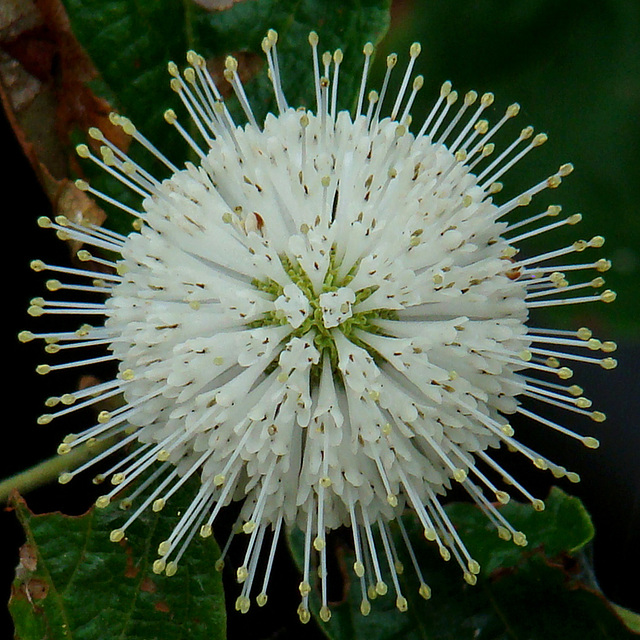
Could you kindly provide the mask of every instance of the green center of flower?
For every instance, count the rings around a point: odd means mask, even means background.
[[[252,284],[258,289],[272,296],[275,308],[250,324],[251,328],[290,325],[292,330],[288,337],[301,337],[311,332],[314,336],[314,345],[321,353],[328,352],[333,366],[337,366],[337,350],[332,332],[339,330],[353,343],[365,349],[373,356],[372,349],[357,337],[358,331],[380,334],[385,334],[375,321],[382,319],[397,319],[396,311],[388,309],[372,309],[357,312],[357,306],[374,294],[378,287],[374,286],[355,290],[349,286],[357,273],[360,263],[356,262],[346,276],[340,276],[334,248],[330,254],[329,266],[318,292],[300,262],[285,255],[279,256],[282,265],[292,282],[285,287],[271,279],[255,279]]]

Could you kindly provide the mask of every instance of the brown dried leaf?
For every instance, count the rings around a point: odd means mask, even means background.
[[[72,181],[66,180],[59,181],[59,189],[55,203],[54,202],[57,213],[63,215],[72,221],[80,224],[89,223],[100,225],[104,222],[106,216],[103,210],[97,205],[95,201],[84,192],[76,188]],[[71,244],[74,255],[81,247],[81,243],[76,241]]]
[[[57,213],[65,215],[82,213],[84,219],[100,224],[105,216],[98,207],[77,191],[68,179],[75,157],[70,141],[70,134],[77,128],[85,130],[91,126],[97,126],[118,143],[125,135],[108,120],[110,105],[87,88],[87,83],[98,75],[89,58],[72,34],[66,14],[60,0],[35,0],[29,3],[22,0],[4,0],[0,9],[0,98],[8,120],[24,152]]]
[[[242,51],[237,51],[230,54],[238,61],[238,66],[237,73],[242,83],[245,84],[260,72],[265,63],[263,56],[257,54],[252,52]],[[234,93],[231,85],[224,77],[225,64],[226,56],[213,58],[206,60],[207,68],[212,78],[218,87],[223,98],[226,99]]]

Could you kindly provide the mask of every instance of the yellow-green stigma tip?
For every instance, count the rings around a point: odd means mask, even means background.
[[[514,543],[518,546],[523,546],[523,547],[527,545],[527,539],[524,533],[518,531],[513,534],[513,539]]]
[[[171,544],[168,540],[164,540],[166,541],[161,542],[158,547],[158,555],[163,556],[165,556],[170,552],[171,548]]]
[[[95,504],[97,508],[106,508],[110,503],[110,497],[105,495],[106,496],[101,496],[96,500]]]
[[[382,581],[378,581],[375,586],[375,590],[378,595],[383,596],[387,593],[388,589],[387,584]]]
[[[477,582],[477,576],[470,572],[465,572],[464,575],[464,579],[468,584],[474,586]]]
[[[110,541],[113,542],[119,542],[124,538],[125,534],[123,530],[121,529],[116,529],[111,531],[110,536]]]
[[[58,478],[58,482],[61,484],[66,484],[72,480],[73,476],[72,474],[68,472],[63,472]]]
[[[166,566],[166,561],[163,559],[158,559],[156,560],[155,560],[152,566],[153,573],[157,574],[157,575],[161,574],[164,570]]]
[[[297,612],[300,620],[302,624],[307,624],[310,620],[311,616],[309,611],[302,603],[298,608]]]
[[[598,448],[600,444],[598,440],[596,438],[592,437],[585,437],[581,440],[585,446],[589,448],[594,449]]]

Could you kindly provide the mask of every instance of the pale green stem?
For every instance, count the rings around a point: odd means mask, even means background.
[[[32,490],[56,480],[60,474],[66,471],[71,471],[113,444],[117,438],[113,437],[89,444],[85,444],[72,449],[69,453],[62,455],[57,455],[10,477],[0,481],[0,504],[6,503],[12,491],[17,490],[22,496]]]

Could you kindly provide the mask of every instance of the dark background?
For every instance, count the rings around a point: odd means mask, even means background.
[[[429,76],[422,96],[430,103],[438,83],[449,77],[466,89],[494,90],[505,106],[516,99],[522,103],[525,120],[539,121],[556,142],[550,143],[531,172],[539,177],[540,171],[553,172],[560,163],[571,159],[577,166],[575,182],[560,194],[562,202],[574,204],[589,217],[589,229],[606,234],[619,265],[610,275],[621,298],[592,321],[607,334],[597,336],[618,341],[618,369],[608,372],[588,367],[577,371],[575,380],[584,387],[595,406],[607,412],[608,421],[592,430],[602,443],[597,452],[546,434],[536,444],[554,459],[579,472],[583,481],[563,488],[582,499],[593,517],[597,532],[592,552],[596,575],[604,594],[616,602],[640,612],[640,589],[636,586],[640,568],[640,430],[636,422],[640,411],[637,269],[639,219],[637,205],[640,170],[640,37],[640,3],[624,0],[588,3],[522,2],[504,4],[496,1],[452,3],[434,0],[428,7],[419,1],[397,3],[389,46],[403,50],[415,39],[421,39],[424,53],[417,68]],[[74,378],[57,375],[54,391],[45,392],[43,381],[33,370],[43,359],[41,345],[18,343],[18,330],[34,326],[26,311],[30,297],[44,294],[44,277],[29,270],[29,261],[35,257],[63,264],[68,258],[67,248],[50,233],[37,227],[36,217],[50,213],[50,205],[4,118],[0,135],[3,162],[2,177],[6,251],[4,283],[10,283],[5,380],[4,450],[1,477],[6,477],[53,455],[63,433],[54,427],[39,427],[35,423],[47,395],[74,387]],[[63,487],[56,484],[33,491],[27,498],[33,511],[61,510],[67,513],[83,513],[95,499],[93,484],[78,481]],[[12,514],[3,512],[0,524],[3,602],[7,597],[23,536]],[[518,474],[526,486],[545,491],[545,474],[524,472]],[[1,630],[13,628],[3,607]]]

